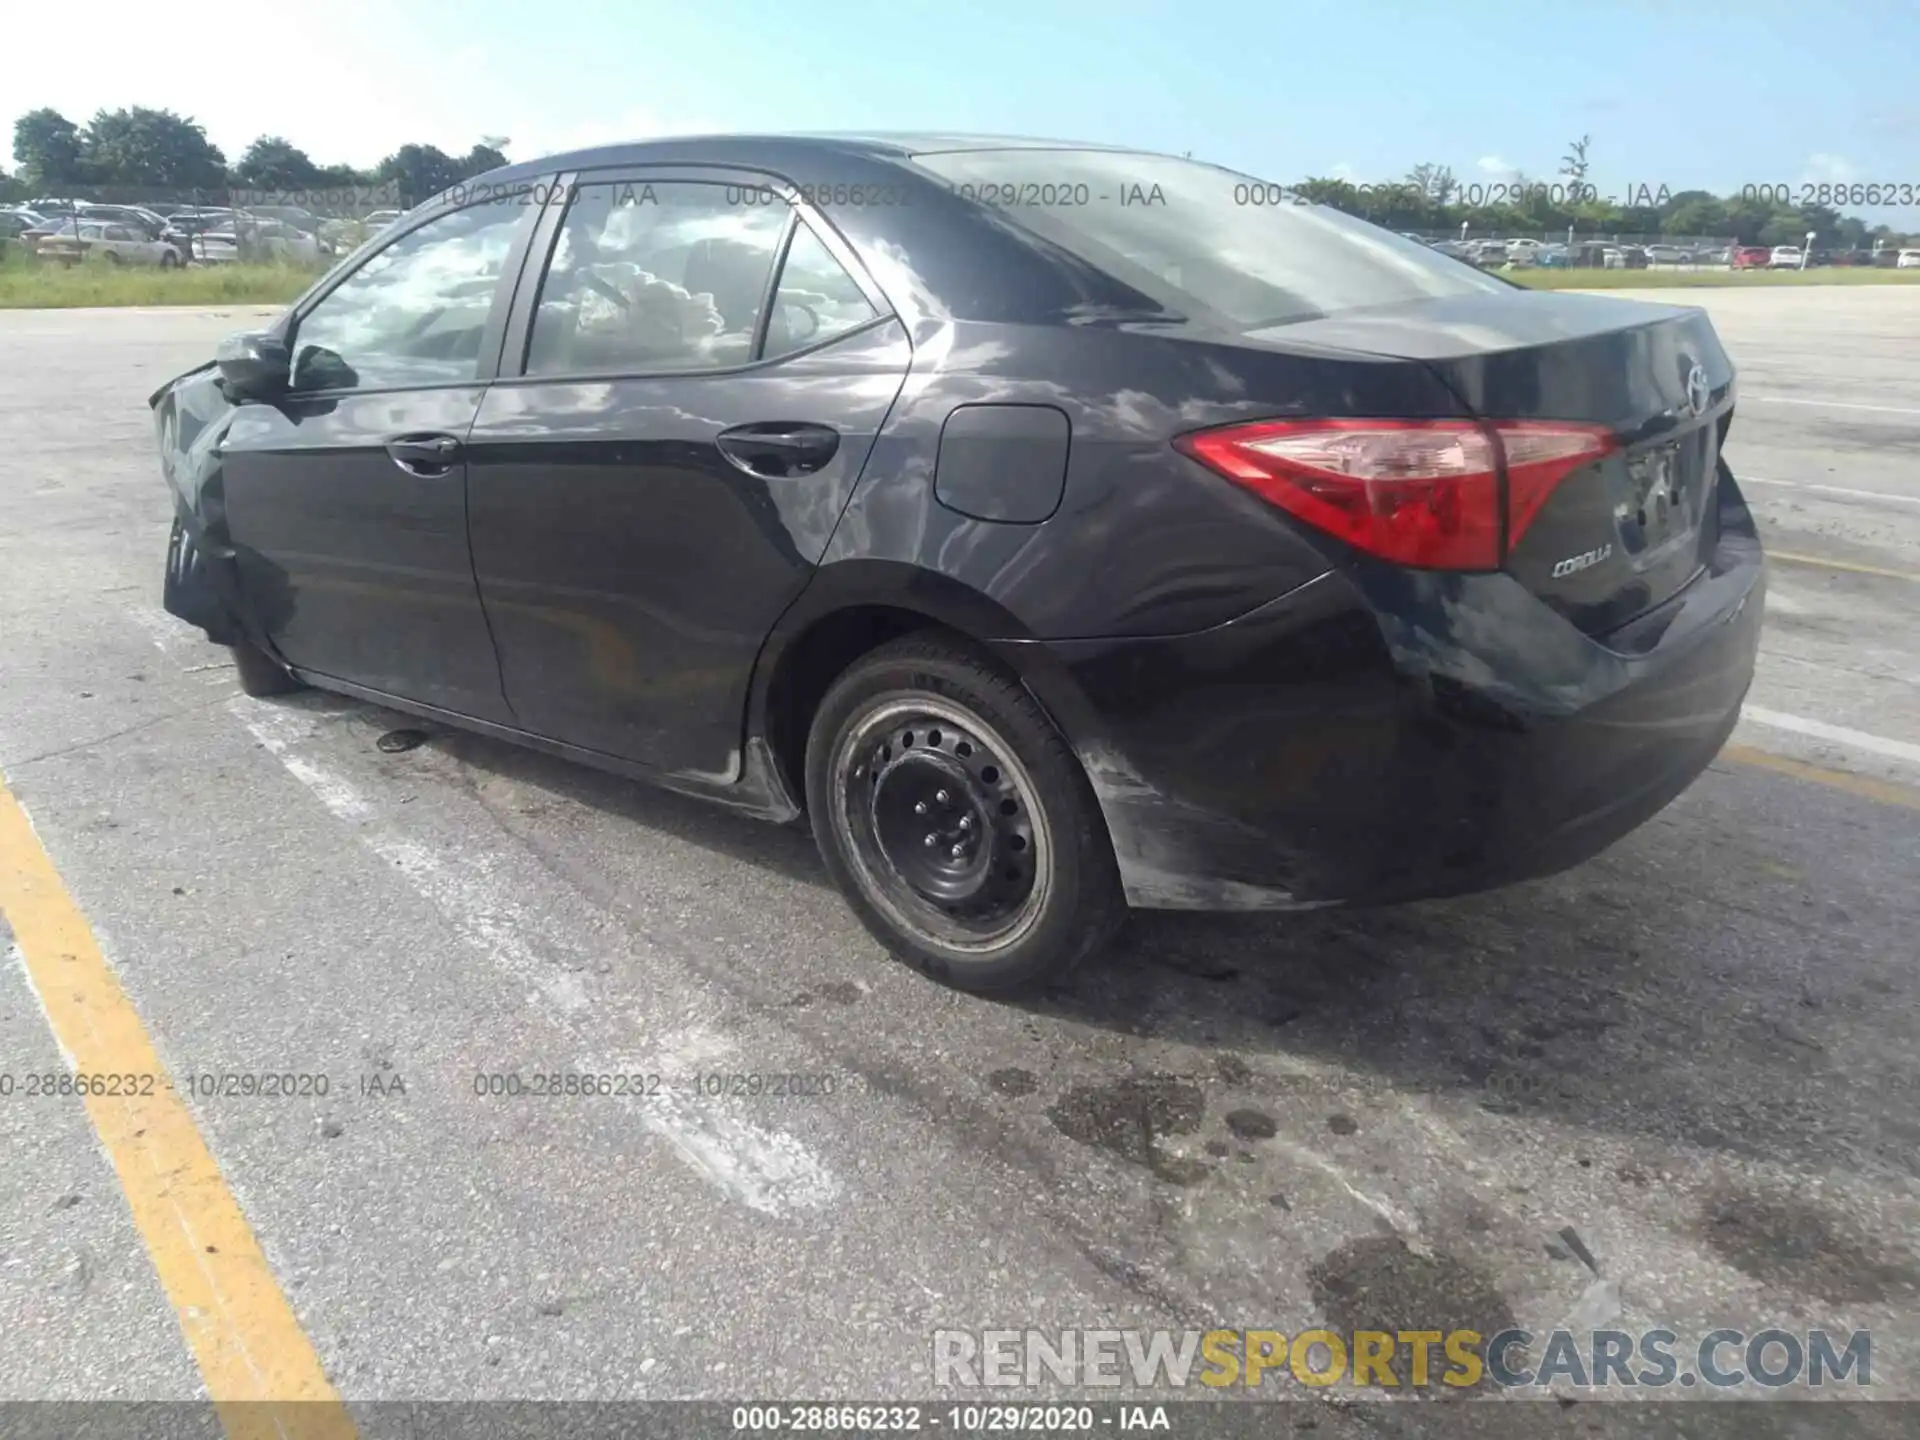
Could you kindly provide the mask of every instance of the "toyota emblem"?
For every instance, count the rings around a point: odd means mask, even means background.
[[[1706,372],[1702,366],[1696,364],[1688,371],[1685,382],[1688,412],[1695,417],[1704,414],[1711,400],[1711,389]]]

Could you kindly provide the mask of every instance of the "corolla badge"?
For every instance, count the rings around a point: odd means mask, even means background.
[[[1613,546],[1609,543],[1598,548],[1562,560],[1553,565],[1551,573],[1554,578],[1562,578],[1588,569],[1611,556]]]
[[[1703,367],[1695,363],[1688,372],[1685,380],[1687,408],[1690,415],[1697,417],[1705,413],[1711,399],[1711,389],[1707,375]]]

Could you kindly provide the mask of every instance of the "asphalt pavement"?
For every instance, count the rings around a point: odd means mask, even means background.
[[[43,909],[0,930],[0,1070],[18,1079],[0,1112],[0,1400],[200,1397],[208,1393],[207,1318],[181,1297],[221,1273],[156,1251],[151,1169],[191,1165],[67,1094],[26,1094],[26,1079],[81,1064],[50,1022],[69,1001],[136,1021],[184,1098],[164,1119],[218,1167],[191,1205],[258,1241],[255,1345],[312,1363],[344,1400],[935,1397],[932,1333],[1000,1328],[1549,1329],[1563,1321],[1625,1328],[1871,1331],[1873,1394],[1920,1398],[1920,1024],[1914,982],[1920,890],[1920,290],[1860,287],[1647,294],[1707,306],[1742,371],[1730,453],[1775,555],[1759,677],[1733,746],[1678,803],[1601,857],[1565,875],[1485,896],[1374,912],[1255,917],[1137,915],[1117,952],[1039,1001],[1009,1005],[957,996],[888,961],[827,885],[809,838],[492,741],[431,727],[416,749],[378,748],[405,718],[317,692],[269,702],[240,697],[224,655],[158,608],[169,517],[144,397],[263,311],[0,312],[0,778],[28,815],[74,914]],[[504,1096],[504,1075],[636,1076],[644,1095]],[[1303,1404],[1336,1434],[1386,1425],[1372,1409]],[[220,1076],[289,1076],[278,1094],[226,1095]]]

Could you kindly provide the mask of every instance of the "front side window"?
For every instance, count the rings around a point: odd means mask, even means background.
[[[519,226],[537,213],[526,206],[483,202],[442,216],[413,230],[379,252],[322,299],[299,323],[294,336],[294,390],[466,384],[477,377],[482,335]]]
[[[777,248],[789,218],[786,204],[745,203],[733,187],[693,182],[616,181],[581,185],[571,199],[533,315],[525,366],[527,375],[681,373],[733,367],[749,363]]]

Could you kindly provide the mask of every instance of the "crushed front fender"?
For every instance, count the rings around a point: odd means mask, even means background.
[[[246,610],[226,521],[220,444],[235,413],[211,362],[175,378],[150,397],[162,473],[173,498],[174,518],[165,571],[162,601],[167,612],[199,628],[215,643],[232,644],[250,636]]]

